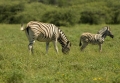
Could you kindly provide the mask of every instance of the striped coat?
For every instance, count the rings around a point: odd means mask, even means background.
[[[102,35],[97,34],[93,34],[88,32],[86,33],[84,33],[82,34],[80,40],[81,38],[80,42],[81,41],[92,44],[95,45],[93,44],[98,44],[98,43],[102,44],[104,42],[104,38],[102,38]],[[82,44],[81,42],[80,44]]]
[[[80,36],[80,41],[79,46],[81,46],[81,52],[84,48],[85,50],[85,48],[88,44],[99,45],[99,50],[101,53],[102,49],[102,45],[106,37],[106,36],[110,36],[112,38],[115,36],[111,33],[110,28],[111,27],[106,27],[102,28],[100,31],[99,30],[97,34],[89,33],[90,32],[84,33]]]
[[[53,24],[44,23],[35,21],[30,21],[25,28],[24,26],[23,28],[23,25],[21,25],[21,30],[24,30],[26,34],[29,41],[29,45],[28,45],[30,52],[34,53],[33,52],[33,44],[35,40],[37,40],[41,42],[46,42],[46,53],[48,52],[49,46],[49,42],[53,42],[54,44],[54,46],[57,53],[58,51],[57,42],[59,42],[61,44],[62,48],[62,52],[65,54],[69,52],[71,44],[65,35],[62,31],[63,30],[61,30]]]

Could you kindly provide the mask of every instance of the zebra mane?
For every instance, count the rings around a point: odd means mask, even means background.
[[[67,37],[66,36],[63,31],[59,28],[57,29],[59,29],[59,33],[60,35],[58,39],[58,41],[62,46],[63,48],[65,45],[68,41]]]
[[[109,29],[109,27],[107,26],[103,28],[96,33],[99,34],[104,34],[105,31]]]

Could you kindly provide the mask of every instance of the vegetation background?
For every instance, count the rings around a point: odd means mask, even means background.
[[[4,0],[0,2],[0,22],[3,23],[22,23],[20,22],[26,23],[29,21],[33,20],[37,20],[39,21],[53,23],[58,26],[66,26],[78,24],[84,23],[93,24],[104,24],[102,23],[109,24],[119,24],[120,22],[120,1],[118,0],[81,0],[44,0],[10,0],[4,1]]]
[[[119,47],[120,35],[119,36],[120,28],[119,30],[120,24],[120,0],[5,0],[1,0],[0,5],[0,62],[0,83],[120,83],[120,51]],[[49,54],[45,55],[45,44],[37,41],[34,45],[34,55],[29,55],[28,48],[27,49],[28,41],[24,32],[20,31],[20,24],[23,23],[25,24],[32,20],[35,20],[45,22],[52,23],[60,27],[66,35],[72,44],[71,50],[69,54],[67,55],[62,54],[60,44],[58,44],[59,50],[59,55],[54,50],[54,45],[50,44]],[[80,51],[79,43],[79,39],[80,35],[84,32],[88,32],[95,33],[100,29],[108,24],[111,28],[111,30],[115,37],[114,39],[107,37],[103,45],[103,49],[102,53],[99,53],[97,45],[88,45],[84,51],[85,52]]]

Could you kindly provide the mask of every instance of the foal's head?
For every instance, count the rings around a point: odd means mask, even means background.
[[[104,37],[109,36],[109,37],[114,38],[114,36],[110,30],[110,26],[109,28],[108,26],[103,28],[99,31],[98,30],[98,34],[101,34],[103,38]]]

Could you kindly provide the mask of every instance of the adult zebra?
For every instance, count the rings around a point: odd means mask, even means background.
[[[106,36],[110,36],[112,38],[115,36],[111,33],[110,29],[111,28],[107,26],[105,27],[100,30],[99,30],[97,34],[87,33],[83,33],[80,37],[80,41],[79,46],[81,46],[81,52],[88,44],[92,44],[95,45],[95,44],[99,45],[99,50],[101,53],[102,49],[102,45],[104,41],[104,38],[105,40]]]
[[[44,23],[36,21],[30,21],[25,28],[24,26],[23,28],[23,25],[21,25],[21,29],[22,31],[25,30],[25,32],[29,41],[29,43],[28,47],[30,51],[30,53],[33,53],[33,44],[35,40],[37,40],[41,42],[46,42],[46,53],[48,53],[49,46],[49,42],[51,42],[51,40],[54,44],[55,49],[58,54],[57,40],[61,45],[62,47],[62,52],[65,54],[69,52],[70,50],[71,44],[69,40],[67,39],[65,35],[62,31],[63,30],[61,30],[53,24]]]

